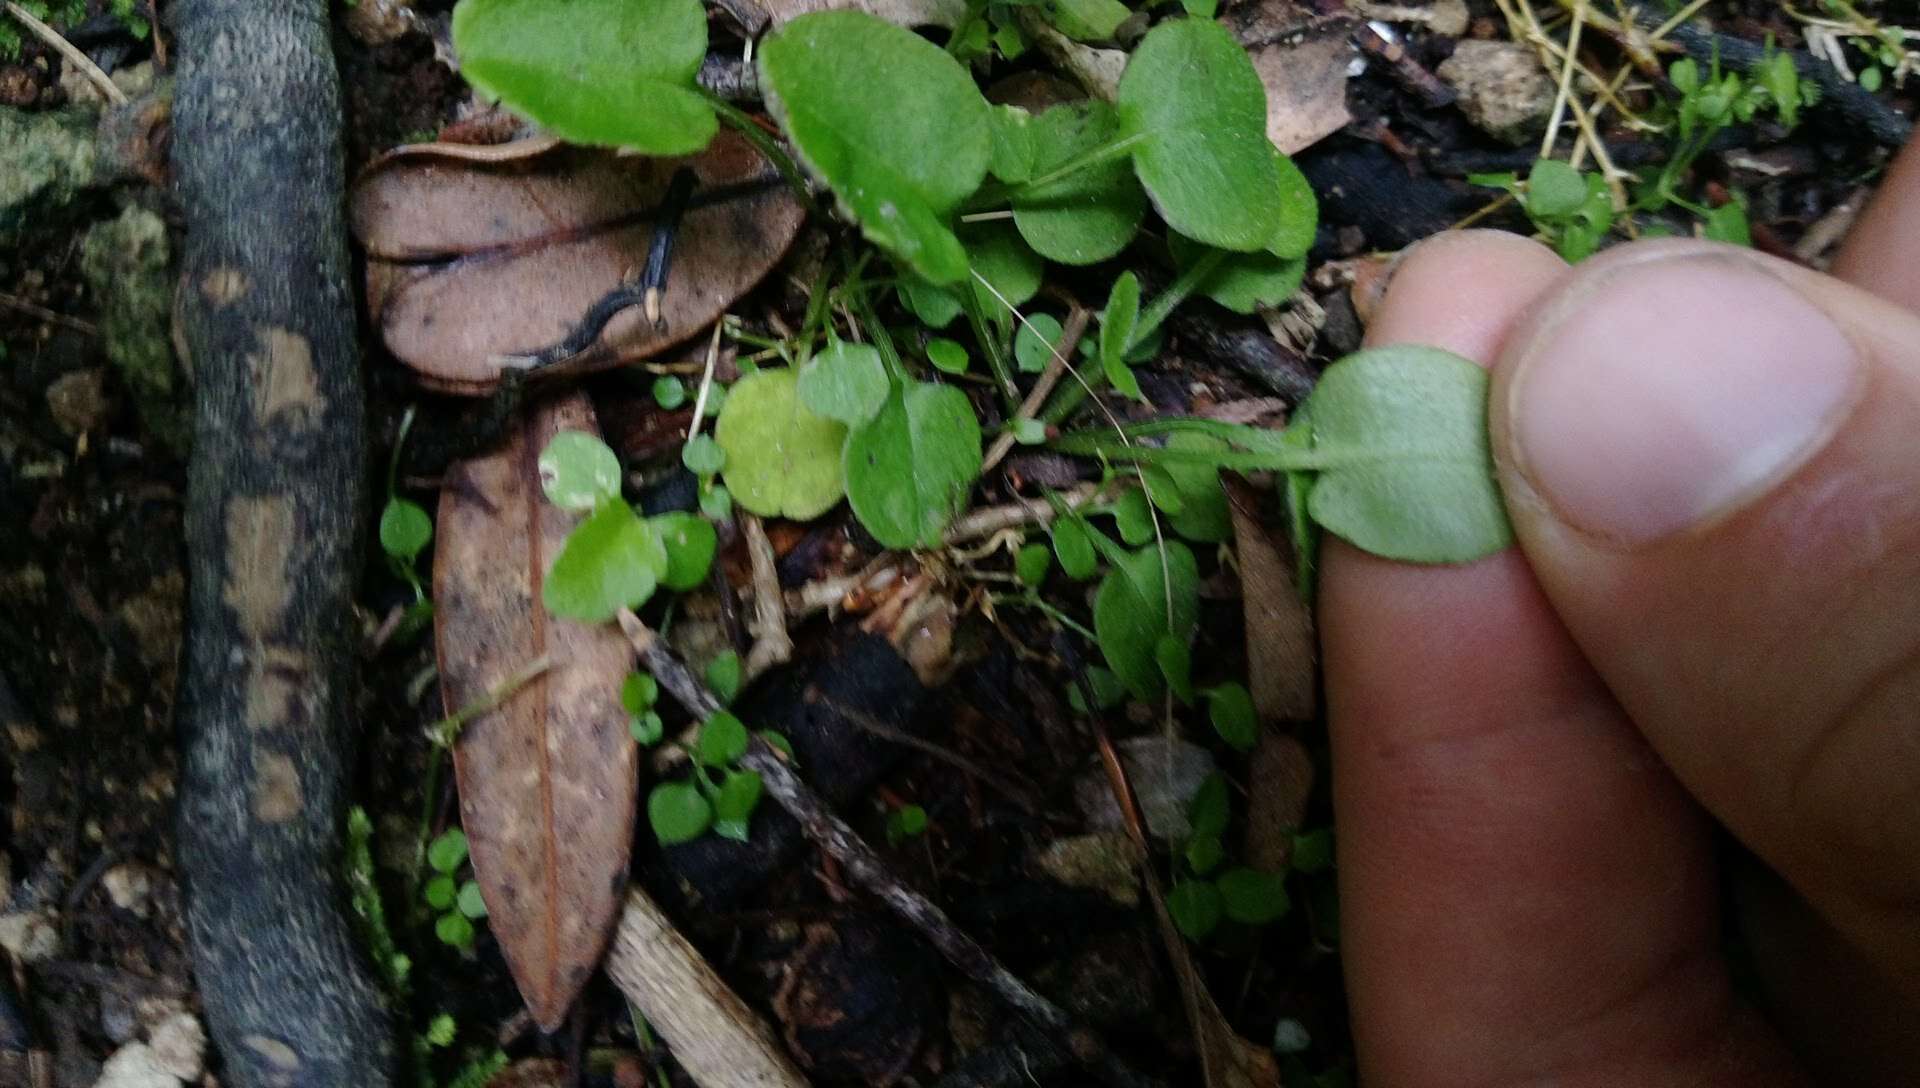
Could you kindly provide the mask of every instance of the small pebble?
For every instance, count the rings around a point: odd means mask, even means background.
[[[1460,93],[1459,107],[1472,123],[1497,139],[1518,146],[1539,132],[1551,111],[1557,87],[1531,47],[1508,41],[1461,41],[1452,56],[1436,69],[1440,78]]]
[[[51,958],[59,954],[61,946],[58,930],[48,913],[39,910],[0,915],[0,947],[24,962],[31,963]]]
[[[142,918],[147,917],[150,911],[149,901],[152,893],[152,877],[144,865],[131,862],[113,866],[102,877],[102,884],[114,906]]]

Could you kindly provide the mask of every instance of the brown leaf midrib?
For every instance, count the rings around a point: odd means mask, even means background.
[[[549,676],[555,663],[532,682],[539,752],[545,897],[540,910],[546,956],[540,984],[540,1005],[550,1005],[558,988],[559,940],[556,905],[560,902],[553,790],[553,770],[549,737],[550,721]],[[535,659],[547,652],[548,626],[543,600],[544,576],[544,537],[541,529],[542,503],[532,421],[530,417],[521,448],[520,483],[528,488],[527,519],[529,576]],[[544,1029],[553,1010],[544,1008],[534,1010]]]

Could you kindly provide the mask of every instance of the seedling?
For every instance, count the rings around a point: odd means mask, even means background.
[[[647,816],[656,837],[662,845],[677,845],[695,840],[710,832],[742,843],[748,840],[752,813],[757,809],[763,793],[763,783],[759,773],[738,766],[750,743],[748,728],[731,713],[720,710],[703,723],[688,753],[692,766],[689,778],[655,785],[647,800]],[[759,734],[779,751],[791,753],[791,746],[785,737],[768,730]]]
[[[1291,908],[1283,874],[1270,873],[1243,866],[1227,866],[1223,838],[1231,817],[1230,793],[1226,781],[1216,774],[1203,782],[1189,806],[1190,835],[1178,858],[1179,873],[1167,896],[1167,907],[1178,929],[1191,940],[1201,941],[1211,937],[1224,918],[1246,926],[1264,926],[1280,919]]]
[[[415,599],[403,616],[396,637],[406,638],[422,629],[432,617],[432,603],[417,566],[418,558],[432,539],[433,525],[431,517],[421,505],[398,494],[398,467],[400,455],[414,418],[414,410],[410,407],[403,413],[388,468],[387,485],[388,496],[379,520],[378,537],[392,573],[412,587]]]
[[[434,931],[440,941],[464,952],[472,948],[476,934],[474,922],[487,917],[487,909],[476,882],[471,879],[460,880],[459,875],[468,860],[468,841],[459,828],[450,828],[435,839],[427,848],[427,860],[434,874],[422,888],[422,900],[434,913]]]
[[[906,804],[889,811],[886,821],[886,832],[889,844],[896,847],[909,839],[916,838],[924,834],[929,826],[929,818],[924,808],[916,804]]]

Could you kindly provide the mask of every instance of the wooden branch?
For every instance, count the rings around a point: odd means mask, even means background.
[[[808,1088],[806,1078],[797,1070],[767,1025],[730,989],[692,945],[678,933],[665,913],[642,891],[631,888],[606,961],[606,972],[631,1003],[663,1036],[678,1063],[700,1088]]]
[[[174,114],[173,167],[186,233],[176,314],[194,376],[197,407],[186,516],[190,591],[182,677],[179,855],[186,886],[188,935],[208,1026],[224,1060],[220,1081],[231,1088],[382,1088],[392,1082],[392,1027],[342,908],[339,835],[355,722],[353,590],[366,528],[364,412],[344,221],[340,98],[325,0],[177,0],[169,5],[180,63]]]
[[[794,817],[817,846],[842,864],[847,873],[932,944],[949,962],[1054,1038],[1078,1063],[1100,1074],[1106,1083],[1124,1088],[1144,1088],[1158,1083],[1132,1069],[1106,1047],[1098,1034],[1080,1024],[1006,968],[988,950],[958,928],[937,905],[893,874],[880,856],[805,783],[777,751],[756,735],[739,764],[760,774],[767,795]],[[633,613],[622,609],[618,620],[647,671],[695,717],[705,720],[723,707],[697,676]]]

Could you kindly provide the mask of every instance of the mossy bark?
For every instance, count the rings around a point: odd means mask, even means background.
[[[183,754],[180,842],[195,966],[212,1035],[224,1058],[222,1083],[242,1088],[387,1085],[392,1057],[390,1024],[343,913],[338,863],[344,791],[354,724],[352,586],[363,532],[364,416],[343,218],[339,96],[325,0],[178,0],[168,6],[181,63],[174,118],[174,175],[187,229],[177,312],[197,400],[188,502],[191,589],[181,715]]]

